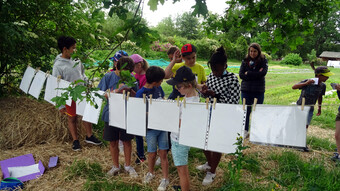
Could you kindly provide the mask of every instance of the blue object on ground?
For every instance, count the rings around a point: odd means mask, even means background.
[[[168,65],[170,62],[164,59],[152,60],[146,59],[146,60],[149,64],[151,66],[160,66],[158,67],[168,66]]]
[[[18,179],[13,177],[10,177],[3,179],[0,184],[0,190],[5,189],[3,190],[7,190],[9,191],[17,189],[18,187],[23,188],[23,183]]]
[[[54,157],[50,157],[50,158],[49,162],[48,167],[51,168],[56,166],[58,161],[58,156]]]

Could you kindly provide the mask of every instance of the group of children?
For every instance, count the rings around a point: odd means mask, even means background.
[[[213,54],[208,62],[212,72],[206,78],[204,67],[196,63],[196,55],[197,51],[195,46],[191,44],[186,44],[181,49],[172,46],[167,53],[171,63],[165,69],[155,66],[149,67],[147,61],[137,54],[129,55],[124,51],[118,51],[111,59],[114,63],[114,68],[101,79],[98,88],[104,91],[109,91],[121,94],[124,90],[132,93],[129,95],[141,98],[145,95],[147,99],[158,99],[164,99],[164,92],[161,86],[163,79],[172,78],[166,82],[173,86],[173,90],[168,99],[177,99],[184,96],[187,102],[199,102],[200,96],[209,97],[211,101],[216,97],[217,103],[239,104],[240,94],[240,85],[237,75],[227,71],[227,56],[223,47],[218,48]],[[189,146],[179,144],[179,134],[174,132],[170,133],[163,131],[147,129],[146,137],[147,149],[148,171],[144,178],[144,183],[150,183],[155,176],[155,167],[158,150],[162,172],[162,178],[159,185],[158,190],[165,190],[169,184],[169,164],[167,156],[170,149],[172,154],[173,162],[177,169],[180,180],[180,186],[173,187],[185,191],[190,189],[190,179],[188,165]],[[119,140],[123,142],[125,159],[124,169],[132,177],[139,176],[131,165],[132,140],[135,136],[129,134],[123,129],[109,125],[109,101],[107,101],[102,114],[102,119],[105,123],[103,134],[103,139],[110,142],[109,148],[113,163],[113,167],[109,170],[107,174],[112,176],[120,172],[119,155]],[[78,79],[85,79],[84,70],[81,64],[74,67],[75,63],[70,56],[75,49],[76,43],[72,37],[63,37],[58,40],[58,45],[62,53],[57,58],[54,64],[53,71],[53,75],[57,76],[61,75],[63,79],[70,81],[74,81]],[[315,71],[315,77],[319,79],[317,83],[313,80],[305,80],[291,87],[294,89],[302,89],[301,96],[297,103],[300,104],[303,97],[306,99],[305,105],[314,105],[318,99],[319,101],[318,115],[321,114],[321,108],[322,96],[325,92],[325,82],[332,74],[327,67],[318,67]],[[216,175],[216,169],[221,158],[221,153],[209,151],[204,151],[207,162],[196,167],[198,170],[206,171],[206,175],[201,184],[208,185],[212,183]],[[76,104],[72,101],[72,107],[66,107],[66,112],[69,116],[69,128],[74,141],[73,146],[73,150],[80,150],[80,145],[77,136],[75,122],[76,115],[75,110]],[[138,80],[134,87],[127,87],[123,84],[119,84],[120,74],[121,70],[127,70]],[[145,161],[143,137],[136,136],[137,154],[137,164]],[[87,131],[86,142],[98,145],[102,143],[93,136],[91,125],[83,123]],[[313,114],[313,107],[311,107],[307,124],[309,124]],[[337,127],[337,134],[339,141],[338,147],[340,148],[340,131]],[[340,117],[337,117],[337,124],[340,130]],[[263,56],[261,53],[256,56]],[[336,87],[340,90],[340,86]],[[65,112],[63,108],[61,111]]]

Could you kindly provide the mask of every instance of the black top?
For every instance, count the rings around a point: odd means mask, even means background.
[[[251,60],[247,60],[247,59],[243,60],[239,71],[239,75],[242,80],[241,85],[241,91],[246,92],[259,92],[257,93],[265,92],[265,76],[267,73],[268,67],[268,63],[267,59],[263,58],[260,62],[256,62],[253,64],[251,64]],[[263,69],[261,72],[259,71],[262,67]],[[247,75],[244,74],[247,72]]]

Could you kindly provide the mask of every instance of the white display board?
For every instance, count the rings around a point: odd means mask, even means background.
[[[178,132],[179,122],[180,108],[178,104],[177,106],[177,102],[176,102],[169,100],[161,100],[157,99],[159,100],[151,100],[151,104],[149,99],[149,103],[148,124],[148,129],[152,129],[165,131],[172,132]]]
[[[32,67],[28,66],[25,72],[20,85],[19,87],[23,92],[27,93],[29,89],[29,87],[34,76],[35,72],[35,71]]]
[[[109,97],[109,124],[110,126],[114,126],[119,128],[126,129],[126,116],[125,103],[125,99],[123,98],[123,94],[121,94],[111,93]]]
[[[42,72],[43,71],[38,71],[35,75],[30,87],[29,91],[27,92],[31,95],[37,99],[38,99],[44,84],[46,79],[46,73]]]
[[[237,146],[233,144],[235,144],[239,133],[240,136],[244,128],[243,123],[244,117],[246,114],[244,110],[242,105],[222,104],[215,104],[215,109],[212,109],[211,114],[210,129],[209,127],[208,137],[207,150],[224,153],[234,153]]]
[[[70,83],[70,82],[60,79],[59,83],[58,84],[58,88],[65,88],[69,87]],[[72,102],[72,98],[70,96],[68,100],[66,100],[66,105],[71,106]],[[61,94],[65,92],[65,90],[57,89],[57,96],[61,96]]]
[[[89,122],[93,124],[97,124],[99,119],[101,109],[103,101],[104,100],[99,97],[95,96],[94,92],[93,94],[92,92],[92,96],[96,97],[95,98],[95,103],[99,106],[96,108],[89,103],[87,103],[84,109],[83,116],[83,121]],[[101,95],[104,95],[105,92],[100,90],[96,92]]]
[[[87,105],[86,99],[85,97],[82,101],[78,100],[77,99],[76,114],[82,116],[83,116],[86,105]]]
[[[45,91],[44,100],[54,105],[55,105],[55,102],[51,101],[51,99],[57,96],[57,89],[55,88],[58,88],[58,83],[57,78],[51,75],[50,74],[47,78],[46,86]]]
[[[127,133],[129,134],[141,136],[146,136],[146,119],[147,115],[146,110],[146,101],[144,102],[143,98],[138,98],[130,97],[127,101]]]
[[[206,135],[208,126],[209,114],[209,109],[206,109],[206,104],[202,103],[186,103],[184,108],[184,104],[182,107],[182,111],[180,128],[179,133],[179,143],[183,145],[204,149],[206,144]]]
[[[251,125],[250,130],[250,142],[256,143],[274,145],[290,146],[295,147],[306,147],[306,128],[307,118],[310,107],[304,107],[303,111],[301,110],[301,106],[283,106],[257,105],[255,109],[252,113]]]

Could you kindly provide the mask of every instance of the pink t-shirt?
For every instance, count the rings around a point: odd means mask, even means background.
[[[145,74],[141,74],[141,75],[136,73],[135,76],[135,77],[139,82],[139,89],[141,89],[146,83],[146,75]]]

